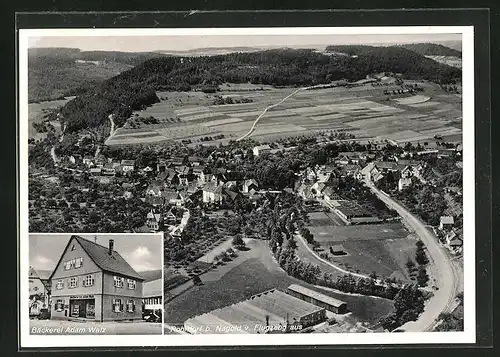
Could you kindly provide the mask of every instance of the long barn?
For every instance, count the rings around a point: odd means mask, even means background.
[[[346,303],[340,300],[333,298],[312,290],[300,285],[292,284],[287,288],[287,294],[308,302],[312,304],[338,314],[344,314],[348,312]]]

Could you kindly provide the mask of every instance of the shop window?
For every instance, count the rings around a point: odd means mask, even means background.
[[[58,280],[56,284],[56,289],[59,290],[63,289],[64,285],[63,280]]]
[[[136,286],[136,281],[132,279],[127,279],[128,289],[135,290]]]
[[[87,275],[86,277],[85,275],[83,282],[84,280],[84,285],[85,287],[89,287],[94,285],[94,279],[93,275]]]
[[[124,284],[124,278],[122,277],[114,276],[114,286],[118,288],[123,288]]]

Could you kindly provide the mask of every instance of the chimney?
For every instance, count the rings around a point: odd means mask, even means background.
[[[111,256],[113,252],[114,246],[114,241],[113,239],[109,239],[109,245],[108,254]]]

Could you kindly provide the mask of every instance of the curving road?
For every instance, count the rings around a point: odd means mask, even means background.
[[[364,182],[372,191],[381,200],[389,207],[397,211],[398,213],[415,232],[425,245],[427,249],[429,260],[430,276],[434,279],[434,284],[438,289],[433,292],[434,294],[427,302],[424,311],[416,321],[409,322],[399,328],[405,331],[414,332],[431,331],[433,328],[440,313],[450,311],[454,302],[458,286],[457,275],[446,253],[432,233],[428,230],[423,222],[412,214],[401,205],[375,187],[367,174],[369,167],[365,172],[365,177]]]

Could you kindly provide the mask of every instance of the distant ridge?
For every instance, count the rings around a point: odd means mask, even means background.
[[[450,48],[440,44],[430,43],[417,43],[413,44],[400,45],[404,48],[416,52],[424,56],[450,56],[457,57],[461,58],[462,52],[455,49]]]

